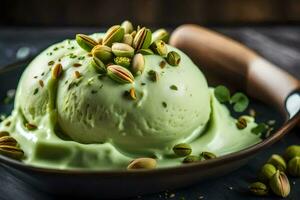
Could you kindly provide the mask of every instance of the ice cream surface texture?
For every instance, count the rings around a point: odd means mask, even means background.
[[[247,117],[248,123],[247,128],[240,130],[236,128],[236,119],[232,118],[226,107],[218,102],[214,95],[213,89],[209,89],[205,78],[199,69],[182,51],[167,45],[168,52],[174,51],[180,55],[180,63],[174,67],[165,62],[165,58],[159,55],[144,55],[144,72],[134,77],[134,82],[126,84],[120,84],[109,77],[99,73],[90,65],[93,58],[90,53],[81,48],[74,39],[65,41],[52,45],[35,58],[28,66],[21,77],[17,90],[14,109],[11,116],[5,120],[11,122],[9,127],[5,126],[5,121],[1,124],[0,129],[8,131],[18,142],[25,153],[24,162],[31,165],[61,169],[75,168],[96,169],[114,169],[125,168],[131,160],[141,157],[151,157],[156,159],[159,167],[180,165],[183,158],[175,157],[172,148],[179,143],[187,143],[191,145],[194,154],[198,155],[203,151],[213,152],[219,156],[244,149],[260,141],[260,137],[249,132],[255,125],[253,118]],[[61,74],[57,81],[53,79],[53,69],[57,64],[61,65]],[[105,36],[101,32],[89,36],[97,42]],[[135,99],[128,98],[125,94],[129,93],[134,88]],[[35,125],[35,129],[29,130],[25,123]],[[151,79],[151,72],[155,73],[156,79]]]

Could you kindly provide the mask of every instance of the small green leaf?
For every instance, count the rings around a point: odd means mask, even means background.
[[[214,94],[216,98],[217,98],[219,102],[223,103],[229,101],[230,99],[230,91],[225,86],[221,85],[220,85],[216,87],[214,91]]]
[[[249,100],[247,96],[245,94],[238,92],[239,93],[235,93],[231,98],[230,102],[234,104],[233,108],[235,112],[242,112],[247,108],[249,104]]]
[[[261,123],[259,124],[255,127],[251,129],[251,132],[256,135],[263,133],[268,129],[268,127],[265,123]]]

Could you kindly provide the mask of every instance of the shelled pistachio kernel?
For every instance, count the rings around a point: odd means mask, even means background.
[[[103,45],[98,45],[94,47],[91,52],[93,57],[97,57],[99,59],[104,63],[108,63],[112,61],[113,57],[112,49],[110,47]]]
[[[276,172],[276,167],[269,163],[265,164],[264,164],[262,168],[261,168],[259,173],[258,175],[258,179],[263,182],[266,183],[270,182],[269,181]]]
[[[277,195],[281,197],[287,197],[289,195],[290,191],[290,186],[289,181],[287,177],[283,171],[277,170],[276,172],[270,180],[269,184],[272,191]]]
[[[152,55],[155,53],[150,49],[140,49],[136,52],[139,53],[141,53],[143,55]]]
[[[119,83],[123,84],[132,83],[134,82],[134,78],[130,71],[123,67],[118,65],[109,65],[107,68],[107,75],[113,80]]]
[[[136,34],[133,41],[133,47],[137,50],[142,49],[146,49],[150,46],[152,38],[152,34],[150,30],[144,27],[140,29]]]
[[[14,159],[18,159],[18,160],[22,158],[23,158],[24,154],[23,150],[18,147],[14,146],[6,145],[0,145],[0,154],[7,156]]]
[[[0,145],[4,145],[15,146],[17,145],[17,142],[13,137],[9,136],[2,136],[4,137],[0,137]]]
[[[93,57],[92,61],[91,59],[91,64],[96,71],[101,74],[106,73],[106,67],[104,63],[98,58],[94,56]]]
[[[263,184],[265,183],[257,182],[253,182],[255,183],[252,183],[249,187],[250,192],[255,195],[260,196],[265,196],[269,193],[267,185]]]
[[[127,68],[129,67],[131,63],[131,59],[127,57],[115,57],[114,59],[114,63],[116,64],[124,67]]]
[[[173,148],[174,153],[178,156],[182,157],[190,155],[192,153],[192,149],[190,145],[185,143],[182,143],[175,145]]]
[[[125,34],[130,34],[133,30],[133,26],[131,22],[127,20],[125,21],[121,24],[121,27],[125,28],[124,29]]]
[[[185,163],[191,163],[199,161],[199,157],[194,155],[189,155],[185,157],[182,162]]]
[[[37,129],[37,126],[31,123],[26,123],[25,126],[28,130],[33,130]]]
[[[247,120],[243,117],[239,117],[236,123],[236,127],[241,130],[241,129],[245,129],[247,126]]]
[[[122,43],[128,44],[128,45],[132,46],[133,40],[133,38],[131,34],[125,34],[123,39]]]
[[[160,29],[156,30],[154,33],[153,31],[152,38],[152,42],[153,42],[157,40],[161,40],[165,42],[166,44],[168,41],[169,37],[169,33],[164,29]]]
[[[295,157],[290,160],[289,160],[287,168],[289,174],[293,176],[298,177],[300,176],[300,157],[298,156]]]
[[[129,45],[124,43],[114,43],[112,46],[112,51],[115,56],[124,57],[133,57],[134,53],[134,49]]]
[[[113,43],[117,42],[121,42],[123,39],[125,33],[124,28],[119,25],[115,25],[108,29],[108,30],[105,34],[102,41],[102,44],[110,47]]]
[[[98,44],[94,39],[86,35],[82,34],[76,34],[76,40],[79,46],[83,49],[89,52],[93,49],[92,48]]]
[[[294,157],[296,156],[300,156],[300,145],[292,145],[287,148],[286,149],[283,155],[284,159],[287,161],[288,161]]]
[[[137,54],[133,57],[132,64],[132,71],[135,75],[139,75],[143,73],[145,66],[145,62],[144,58],[142,54],[139,53]]]
[[[156,82],[158,81],[159,77],[158,73],[156,71],[152,70],[148,71],[148,76],[151,81]]]
[[[139,169],[152,169],[156,168],[157,164],[157,161],[155,159],[151,158],[138,158],[129,163],[129,165],[127,167],[128,170]]]
[[[62,72],[63,68],[62,70],[62,65],[59,63],[57,64],[53,67],[51,73],[52,71],[52,77],[53,79],[57,79],[61,76]]]
[[[284,171],[286,170],[287,166],[285,161],[281,156],[277,154],[273,154],[269,159],[267,162],[268,163],[269,163],[275,166],[277,170]]]
[[[167,56],[166,60],[168,63],[169,64],[172,66],[178,66],[181,60],[181,59],[180,55],[176,52],[174,51],[172,51],[168,53]]]
[[[202,158],[206,160],[213,159],[217,157],[216,155],[210,152],[202,152],[200,155],[201,160]]]
[[[161,40],[157,40],[153,42],[150,47],[152,51],[156,54],[161,55],[159,56],[164,56],[166,55],[168,50],[167,51],[167,47],[165,43],[166,42],[164,42]]]

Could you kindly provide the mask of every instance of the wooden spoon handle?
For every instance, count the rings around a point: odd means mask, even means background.
[[[284,71],[264,59],[251,50],[239,43],[227,37],[202,27],[195,25],[182,25],[174,31],[170,39],[170,44],[175,46],[185,52],[197,63],[208,78],[210,83],[216,84],[220,81],[234,87],[236,89],[241,89],[247,92],[247,94],[268,104],[272,104],[277,107],[286,114],[286,108],[285,101],[290,94],[300,88],[300,84],[298,80]]]

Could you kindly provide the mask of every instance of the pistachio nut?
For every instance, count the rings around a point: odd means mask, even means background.
[[[287,148],[286,149],[283,155],[283,157],[284,157],[286,161],[288,161],[294,157],[296,156],[300,156],[300,145],[292,145]]]
[[[182,157],[190,155],[192,153],[192,149],[190,145],[185,143],[182,143],[175,145],[173,148],[174,153],[178,156]]]
[[[156,168],[157,163],[155,159],[151,158],[138,158],[129,163],[129,165],[127,167],[128,170],[137,169],[152,169]]]
[[[166,60],[168,63],[169,64],[172,66],[178,66],[181,60],[181,59],[180,55],[176,52],[174,51],[172,51],[168,53],[167,56]]]
[[[128,92],[127,89],[124,93],[124,97],[130,100],[136,100],[137,98],[136,93],[134,88],[130,88],[130,89]]]
[[[289,160],[288,164],[287,169],[290,175],[297,177],[299,177],[300,175],[300,157],[298,156],[295,157],[290,160]]]
[[[249,188],[250,192],[255,195],[260,196],[264,196],[268,194],[268,188],[264,183],[260,182],[255,182],[253,183],[249,186]]]
[[[152,70],[148,71],[148,76],[150,80],[154,82],[158,81],[159,77],[158,73],[156,71]]]
[[[127,44],[131,46],[133,42],[133,38],[131,34],[125,34],[122,42],[123,43]]]
[[[26,123],[25,125],[28,130],[33,130],[37,129],[37,126],[31,123]]]
[[[277,170],[284,171],[286,170],[287,166],[285,161],[281,156],[277,154],[273,154],[269,159],[267,162],[268,163],[269,163],[275,166]]]
[[[110,47],[113,43],[117,42],[121,42],[123,39],[125,33],[124,28],[119,25],[115,25],[108,29],[103,38],[102,43],[102,44]]]
[[[79,46],[83,49],[89,52],[91,51],[93,47],[97,45],[97,42],[92,38],[86,35],[82,34],[76,34],[76,40]]]
[[[133,26],[131,22],[127,20],[125,21],[121,24],[121,27],[125,28],[124,29],[125,34],[130,34],[133,30]]]
[[[14,159],[20,159],[24,156],[24,152],[19,148],[15,146],[5,145],[0,145],[0,154],[7,156]]]
[[[17,145],[17,142],[13,137],[9,136],[2,136],[4,137],[0,137],[0,145],[4,145],[15,146]]]
[[[136,35],[137,31],[134,31],[129,34],[132,36],[133,40],[134,39]]]
[[[146,49],[150,46],[152,38],[152,34],[150,30],[144,27],[142,28],[137,32],[135,37],[134,38],[133,43],[133,47],[137,50],[142,49]]]
[[[241,129],[245,129],[247,126],[247,120],[243,117],[239,117],[236,123],[236,127],[241,130]]]
[[[92,49],[92,53],[93,57],[97,57],[99,59],[104,63],[108,63],[113,59],[113,55],[112,50],[110,47],[102,45],[98,45],[96,46]]]
[[[51,74],[52,72],[52,77],[53,79],[57,79],[61,76],[62,72],[63,68],[62,70],[62,65],[59,63],[55,65],[52,69]]]
[[[166,44],[168,41],[169,37],[169,33],[164,29],[160,29],[156,30],[154,33],[153,31],[152,38],[152,42],[153,42],[157,40],[161,40],[165,42]]]
[[[199,157],[194,155],[190,155],[186,156],[182,162],[185,163],[191,163],[199,161]]]
[[[112,46],[112,51],[115,56],[124,57],[133,57],[134,53],[134,49],[129,45],[124,43],[114,43]]]
[[[206,160],[213,159],[217,157],[216,155],[210,152],[202,152],[200,155],[201,160],[202,158]]]
[[[277,170],[276,172],[270,180],[269,184],[272,191],[277,195],[281,197],[287,197],[289,195],[290,191],[290,186],[289,181],[287,177],[283,171]]]
[[[115,57],[114,59],[114,63],[117,65],[123,66],[123,67],[127,68],[129,67],[131,63],[131,59],[127,57]]]
[[[132,83],[134,82],[134,78],[130,71],[123,67],[119,65],[111,65],[107,67],[107,75],[113,80],[119,83],[123,84]]]
[[[136,52],[139,53],[140,53],[144,55],[152,55],[155,53],[150,49],[141,49]]]
[[[9,136],[9,132],[5,131],[0,131],[0,138],[4,136]]]
[[[150,47],[154,53],[160,55],[160,56],[164,56],[166,55],[168,50],[167,51],[167,47],[164,41],[160,40],[157,40],[153,42]]]
[[[276,172],[276,167],[271,164],[267,163],[268,164],[264,164],[260,171],[258,175],[258,179],[265,183],[268,183],[269,181]]]
[[[102,74],[102,73],[106,73],[106,67],[104,63],[98,58],[94,56],[93,55],[93,59],[91,61],[91,66],[98,72]]]
[[[144,58],[142,54],[139,53],[137,54],[133,57],[132,64],[132,72],[136,75],[142,74],[143,71],[145,66],[145,62]]]

